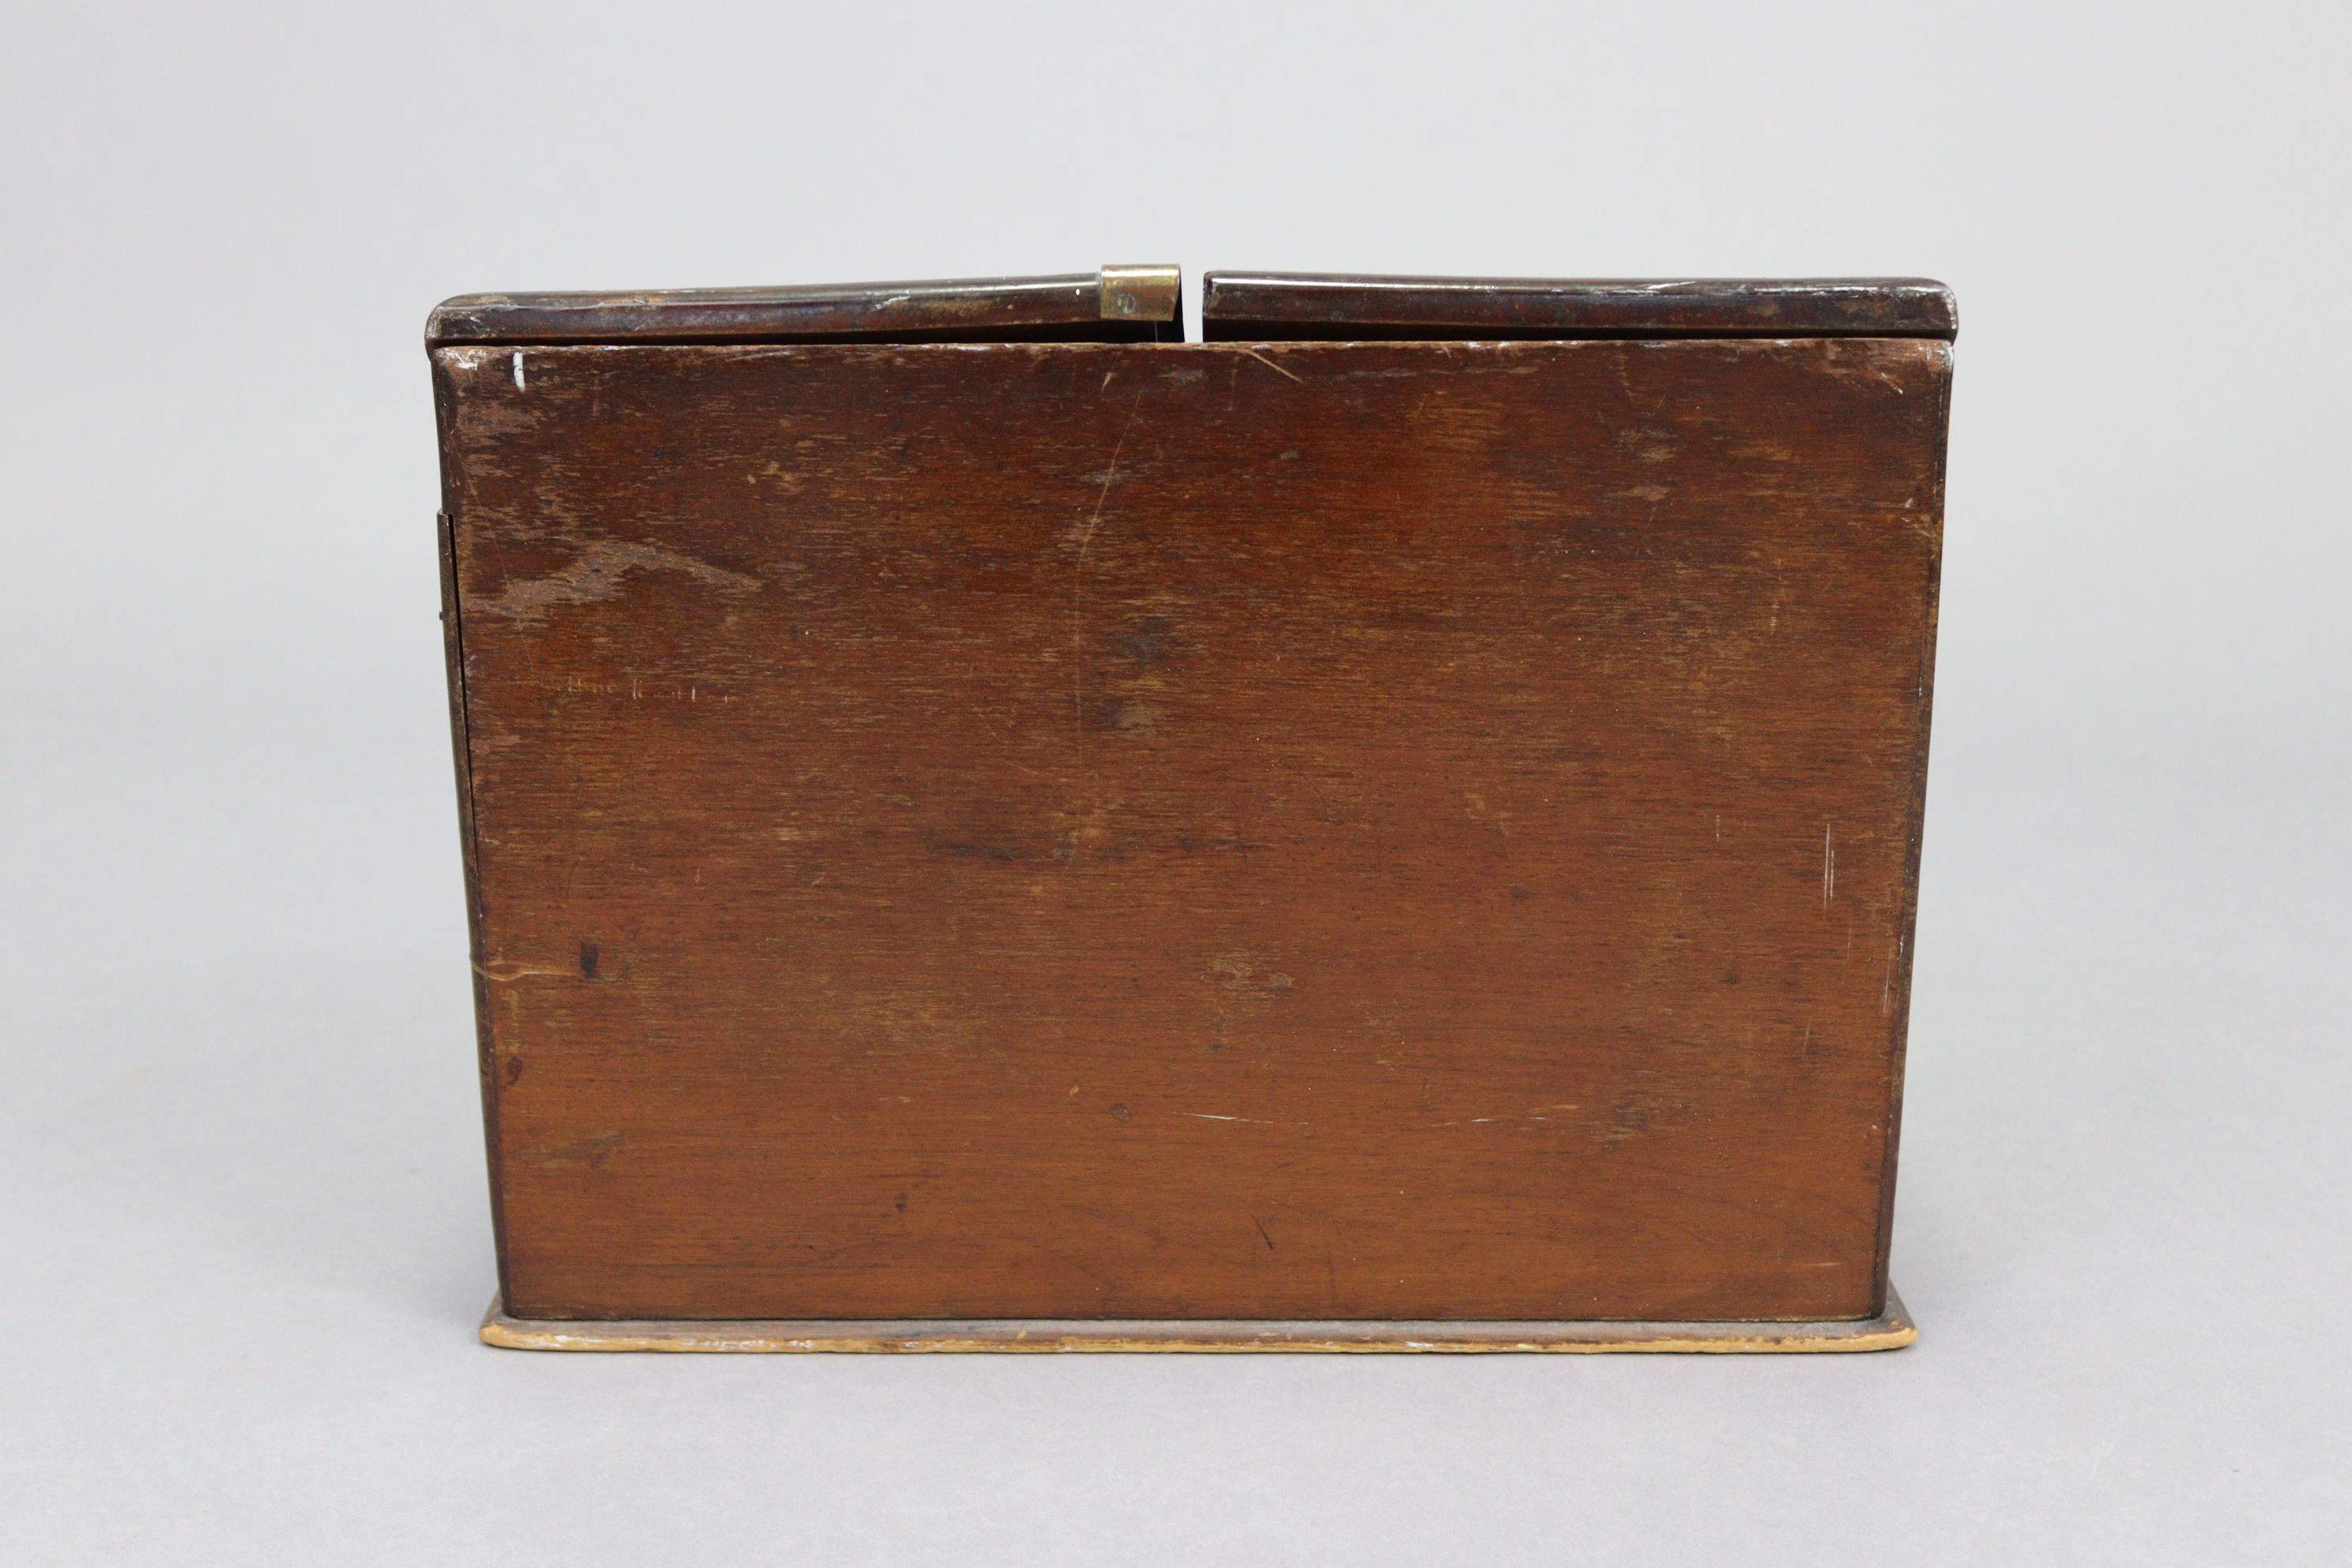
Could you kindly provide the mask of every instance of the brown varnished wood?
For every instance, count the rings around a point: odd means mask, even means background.
[[[1881,1310],[1933,645],[1948,346],[1931,337],[1782,341],[921,346],[438,347],[506,1298],[520,1319],[1864,1320]]]
[[[1203,335],[1208,341],[1612,339],[1840,336],[1954,338],[1958,313],[1950,289],[1927,279],[1549,279],[1404,277],[1221,271],[1203,279]]]
[[[905,342],[1041,341],[1126,342],[1181,340],[1181,321],[1106,320],[1102,314],[1100,273],[909,282],[621,292],[478,294],[455,297],[436,309],[427,321],[427,344],[478,342],[510,344],[646,342]]]

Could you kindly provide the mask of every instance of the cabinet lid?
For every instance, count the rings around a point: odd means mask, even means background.
[[[1181,281],[1176,267],[1106,267],[1095,273],[1033,277],[758,288],[611,292],[477,294],[451,298],[431,311],[425,334],[428,345],[457,343],[566,344],[629,341],[737,342],[1150,342],[1181,340]]]
[[[1650,338],[1870,336],[1953,339],[1958,325],[1954,298],[1945,284],[1924,279],[1554,279],[1411,277],[1229,271],[1204,275],[1202,334],[1207,341]]]

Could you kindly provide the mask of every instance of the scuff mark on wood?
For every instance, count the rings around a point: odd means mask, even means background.
[[[677,571],[728,594],[746,595],[757,592],[764,585],[758,578],[718,567],[660,546],[625,541],[604,540],[590,543],[572,564],[548,577],[508,584],[499,596],[480,603],[480,610],[519,620],[534,620],[556,606],[589,604],[612,598],[620,593],[624,579],[630,571]]]

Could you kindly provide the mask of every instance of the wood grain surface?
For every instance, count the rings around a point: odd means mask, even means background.
[[[1866,1320],[1883,1308],[1933,654],[1949,346],[1933,339],[1417,343],[438,347],[455,655],[505,1302],[519,1319]]]

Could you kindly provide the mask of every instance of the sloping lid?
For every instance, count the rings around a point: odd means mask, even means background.
[[[1923,279],[1548,279],[1366,276],[1261,272],[1214,272],[1204,277],[1203,335],[1207,340],[1741,337],[1874,336],[1953,339],[1957,326],[1956,301],[1945,284]]]
[[[615,293],[474,294],[452,298],[430,313],[427,345],[459,343],[558,344],[626,342],[1150,342],[1181,338],[1180,283],[1176,268],[1112,267],[1095,273],[1039,277]]]

